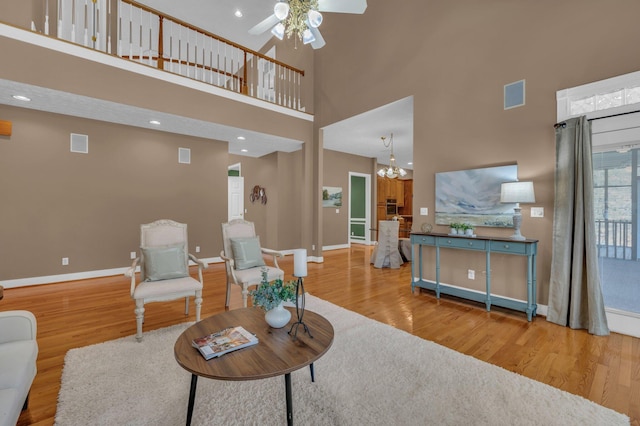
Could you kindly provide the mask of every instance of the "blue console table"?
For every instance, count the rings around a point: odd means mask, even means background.
[[[536,257],[538,240],[529,239],[521,241],[505,238],[456,236],[434,233],[411,233],[412,255],[412,292],[417,287],[434,290],[438,299],[441,293],[485,303],[487,311],[494,305],[525,312],[529,322],[536,313],[537,309],[536,296]],[[486,292],[484,293],[440,283],[440,264],[441,248],[483,251],[486,255]],[[527,295],[527,302],[498,296],[491,293],[491,272],[490,261],[492,253],[496,253],[523,256],[527,256],[527,271],[526,275]],[[435,267],[435,281],[423,280],[423,246],[430,246],[435,247],[436,254]],[[416,245],[418,250],[418,257],[414,256]],[[419,275],[414,274],[417,266]]]

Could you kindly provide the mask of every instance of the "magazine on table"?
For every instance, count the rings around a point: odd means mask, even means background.
[[[246,330],[241,326],[227,328],[212,334],[207,335],[193,340],[192,345],[199,350],[203,357],[207,360],[221,356],[229,352],[244,348],[258,343],[258,338]]]

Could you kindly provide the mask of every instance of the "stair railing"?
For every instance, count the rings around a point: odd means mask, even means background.
[[[305,111],[301,95],[303,71],[260,53],[131,0],[44,0],[44,13],[43,32],[48,35],[51,22],[55,22],[56,37],[110,54],[115,50],[119,57],[230,90],[296,110]],[[55,21],[50,16],[50,3],[55,4],[56,14]],[[32,29],[36,31],[36,25],[32,23]]]

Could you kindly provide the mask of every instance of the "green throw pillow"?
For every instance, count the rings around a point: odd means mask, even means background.
[[[141,250],[144,258],[145,274],[145,281],[154,281],[186,277],[189,276],[184,244],[172,245],[156,247],[142,247]]]
[[[236,270],[241,270],[265,265],[262,255],[259,237],[245,237],[243,238],[232,238],[230,241]]]

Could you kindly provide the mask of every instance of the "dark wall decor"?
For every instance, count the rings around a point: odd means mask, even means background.
[[[263,203],[263,205],[267,203],[267,199],[266,192],[265,188],[258,185],[257,185],[255,186],[254,186],[251,192],[249,197],[251,202],[253,203],[259,200],[262,205]]]

